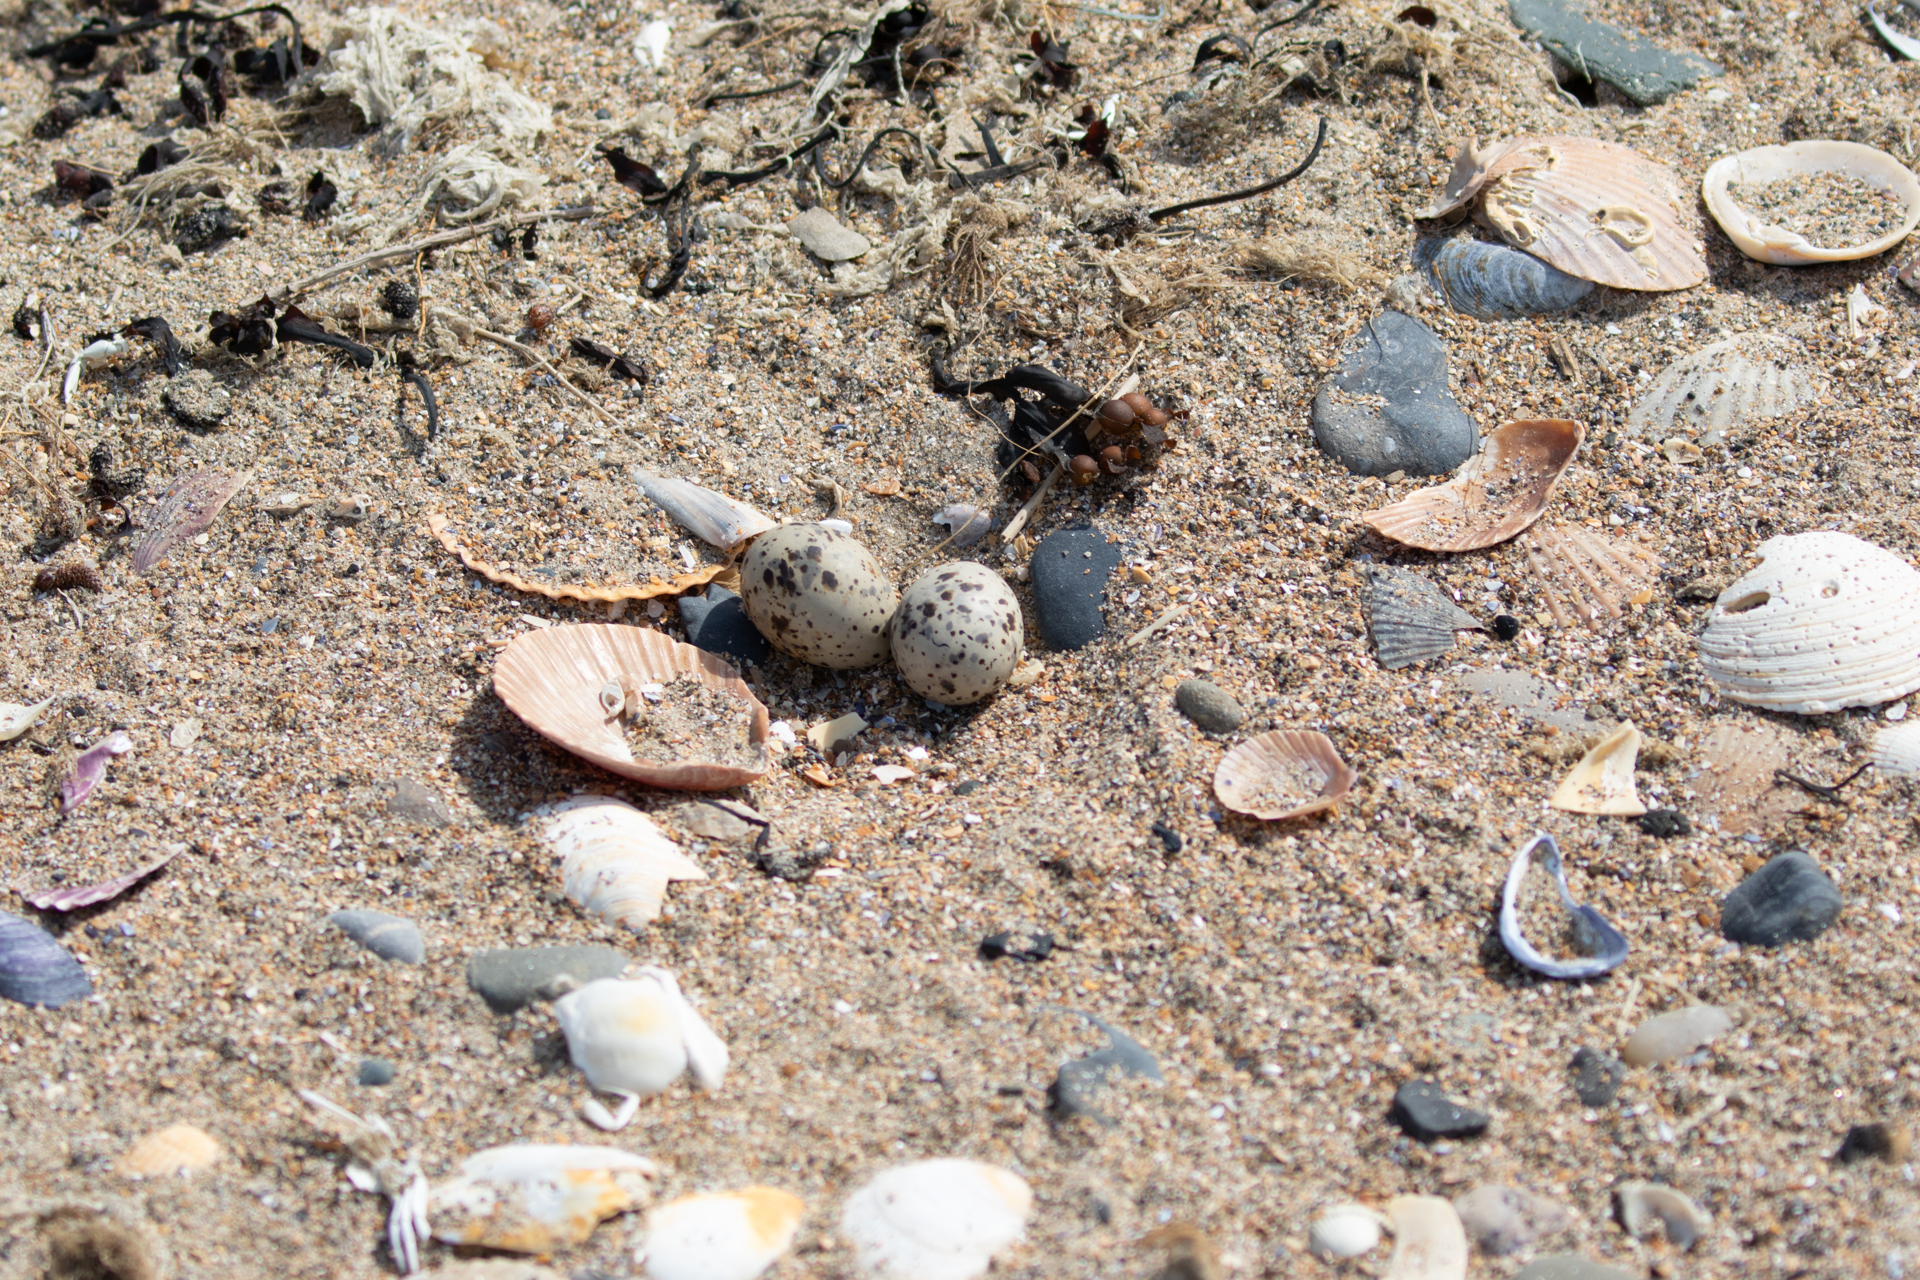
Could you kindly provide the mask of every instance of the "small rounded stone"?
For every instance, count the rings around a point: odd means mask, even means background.
[[[1245,721],[1245,712],[1235,698],[1226,690],[1206,680],[1196,678],[1183,681],[1175,690],[1175,704],[1184,716],[1206,733],[1227,734]]]
[[[368,1058],[361,1063],[357,1077],[357,1083],[364,1087],[379,1087],[388,1084],[395,1078],[396,1070],[392,1063],[380,1058]]]

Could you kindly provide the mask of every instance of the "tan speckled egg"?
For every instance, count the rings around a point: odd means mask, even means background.
[[[1006,683],[1021,660],[1024,632],[1022,610],[1013,592],[995,572],[974,562],[951,562],[926,571],[909,588],[891,622],[890,633],[894,661],[908,685],[923,697],[948,705],[969,705],[990,695]]]
[[[870,553],[852,537],[818,524],[790,524],[771,530],[754,541],[741,568],[743,606],[752,622],[775,648],[801,660],[838,670],[869,667],[885,660],[888,652],[887,626],[900,598],[897,590]]]

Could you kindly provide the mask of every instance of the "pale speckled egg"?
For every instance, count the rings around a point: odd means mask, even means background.
[[[1022,658],[1024,630],[1022,612],[1014,593],[997,573],[974,562],[952,562],[927,570],[909,588],[892,620],[890,635],[894,661],[907,684],[923,697],[948,705],[969,705],[990,695],[1007,682]]]
[[[751,621],[776,649],[804,661],[839,670],[869,667],[885,660],[888,652],[887,626],[897,606],[900,595],[872,555],[851,536],[818,524],[789,524],[762,534],[751,546],[741,568],[743,605]]]

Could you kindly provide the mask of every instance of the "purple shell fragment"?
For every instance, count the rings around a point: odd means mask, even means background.
[[[19,917],[0,911],[0,997],[24,1004],[57,1008],[92,995],[92,983],[79,963],[50,933]]]
[[[70,776],[62,783],[60,812],[64,815],[78,808],[89,796],[104,776],[107,764],[111,758],[132,750],[132,739],[123,731],[115,731],[76,758]]]
[[[20,891],[22,898],[35,908],[46,911],[67,912],[108,901],[118,896],[167,865],[177,855],[177,851],[124,875],[89,886],[47,890],[36,892]]]
[[[156,510],[142,517],[147,531],[132,553],[131,560],[135,571],[143,573],[163,559],[175,545],[206,530],[221,510],[247,482],[251,473],[234,475],[213,471],[201,471],[175,480],[166,492]]]
[[[978,541],[991,531],[992,519],[987,513],[969,504],[955,503],[944,508],[932,517],[932,522],[948,527],[953,545],[965,547]]]
[[[1626,938],[1592,908],[1574,903],[1568,888],[1556,843],[1551,835],[1541,832],[1521,848],[1514,860],[1505,883],[1499,921],[1499,937],[1507,950],[1522,966],[1549,977],[1565,979],[1596,977],[1623,963],[1629,950]],[[1522,935],[1518,899],[1523,880],[1537,854],[1542,868],[1553,878],[1562,904],[1571,917],[1568,931],[1572,949],[1580,953],[1578,959],[1556,960],[1542,953]]]

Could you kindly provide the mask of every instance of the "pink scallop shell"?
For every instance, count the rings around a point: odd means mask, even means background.
[[[1214,774],[1214,791],[1221,804],[1232,811],[1270,820],[1292,818],[1328,809],[1350,792],[1360,775],[1342,760],[1330,739],[1315,730],[1274,730],[1258,736],[1234,748],[1221,761]],[[1288,803],[1278,804],[1240,797],[1253,797],[1276,782],[1295,793]]]
[[[1541,517],[1557,484],[1584,439],[1584,426],[1565,419],[1540,419],[1511,422],[1490,433],[1481,452],[1468,460],[1449,481],[1413,492],[1397,502],[1362,516],[1365,523],[1393,541],[1427,550],[1457,552],[1489,547],[1518,535]]]

